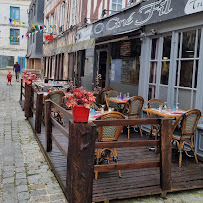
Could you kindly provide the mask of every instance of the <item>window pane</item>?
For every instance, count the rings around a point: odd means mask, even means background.
[[[189,110],[191,107],[191,90],[179,89],[178,100],[180,110],[181,109],[185,110]]]
[[[17,7],[15,15],[15,19],[19,20],[20,18],[20,9],[18,8]]]
[[[162,64],[161,75],[161,79],[160,83],[164,85],[168,85],[169,71],[170,62],[168,61],[163,61]]]
[[[199,61],[197,59],[196,64],[195,77],[195,81],[194,85],[195,83],[194,88],[197,88],[197,84],[198,70],[198,65]]]
[[[178,81],[178,72],[179,62],[177,60],[176,67],[176,80],[175,84],[177,87],[178,83],[177,85]]]
[[[122,5],[117,5],[117,10],[121,10],[122,9]]]
[[[168,89],[168,87],[164,86],[165,87],[161,86],[159,88],[159,99],[164,100],[162,101],[167,101]]]
[[[15,14],[14,13],[14,9],[12,8],[10,9],[11,15],[10,13],[11,19],[14,19]]]
[[[180,83],[179,86],[184,87],[192,87],[192,83],[193,67],[193,61],[181,61],[180,79]]]
[[[116,4],[112,4],[112,10],[116,10],[114,11],[118,10],[116,8]]]
[[[149,85],[148,99],[149,100],[155,98],[155,94],[156,88],[155,86]]]
[[[168,37],[164,37],[163,50],[163,58],[164,60],[169,59],[170,59],[171,45],[171,36],[166,36]]]
[[[152,44],[151,53],[151,57],[152,61],[153,59],[157,59],[158,55],[158,45],[159,39],[152,39]]]
[[[122,0],[118,0],[118,3],[122,5]]]
[[[111,2],[116,4],[117,2],[117,0],[111,0],[113,1]]]
[[[157,62],[151,62],[150,67],[149,84],[150,83],[156,83],[157,68]]]
[[[195,46],[196,32],[194,29],[193,31],[183,32],[183,37],[182,52],[182,58],[194,58],[194,50]]]
[[[199,28],[198,33],[198,39],[197,52],[197,57],[199,57],[199,52],[200,46],[201,34],[201,30]]]
[[[181,33],[179,33],[178,38],[178,56],[177,56],[179,59],[180,55],[180,45],[181,37]]]

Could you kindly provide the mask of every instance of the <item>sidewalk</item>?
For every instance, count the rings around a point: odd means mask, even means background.
[[[61,189],[53,174],[50,170],[47,164],[33,135],[33,132],[29,124],[26,120],[19,104],[20,90],[20,83],[15,82],[15,77],[12,81],[12,86],[7,86],[6,75],[0,77],[0,148],[0,203],[24,203],[33,202],[37,203],[40,202],[47,203],[45,202],[60,203],[67,202]]]

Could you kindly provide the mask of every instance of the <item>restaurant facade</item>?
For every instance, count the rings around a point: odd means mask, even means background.
[[[106,86],[111,87],[117,91],[124,93],[130,92],[130,96],[138,95],[143,97],[147,101],[153,98],[160,98],[170,106],[178,104],[181,109],[186,110],[195,108],[200,109],[203,113],[203,94],[202,90],[203,82],[203,26],[202,22],[203,16],[203,0],[181,0],[177,1],[173,0],[152,0],[148,1],[143,1],[129,8],[123,10],[119,13],[93,23],[92,33],[91,38],[96,39],[95,44],[95,49],[93,75],[93,82],[99,72],[104,80],[102,86]],[[203,136],[202,127],[200,123],[196,142],[198,146],[197,151],[203,158]]]

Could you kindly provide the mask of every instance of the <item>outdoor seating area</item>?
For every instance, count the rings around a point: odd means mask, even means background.
[[[97,109],[92,108],[89,115],[88,122],[83,124],[73,122],[73,115],[71,109],[67,107],[67,103],[68,99],[66,90],[50,89],[46,94],[42,91],[37,91],[40,87],[36,88],[36,82],[31,86],[24,86],[25,93],[21,92],[25,97],[25,114],[32,126],[38,141],[50,166],[54,172],[65,194],[69,198],[69,192],[67,182],[74,172],[78,181],[85,186],[92,183],[93,189],[91,193],[92,202],[97,202],[120,198],[128,198],[146,195],[159,194],[165,195],[168,192],[198,188],[203,188],[203,177],[201,172],[203,168],[203,164],[198,161],[193,141],[196,128],[201,115],[200,110],[192,110],[184,111],[177,108],[172,110],[164,105],[164,102],[158,99],[151,100],[147,102],[140,96],[130,96],[120,97],[119,93],[113,90],[106,91],[105,98],[106,105],[101,103]],[[77,163],[79,167],[70,171],[66,169]],[[140,120],[142,110],[149,116]],[[182,152],[186,150],[192,152],[192,158]],[[143,126],[151,126],[148,131],[144,130]],[[82,179],[77,175],[83,172],[84,177]],[[90,168],[84,171],[82,164]],[[126,187],[130,188],[127,193],[124,192]],[[87,136],[84,141],[83,135]],[[84,183],[88,178],[88,183]],[[82,147],[78,146],[80,142]],[[104,184],[106,189],[102,188]]]

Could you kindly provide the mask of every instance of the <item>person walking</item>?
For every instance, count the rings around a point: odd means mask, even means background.
[[[14,66],[13,71],[15,71],[16,79],[17,82],[19,82],[20,66],[17,61],[15,65],[14,63]]]

